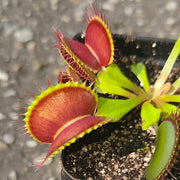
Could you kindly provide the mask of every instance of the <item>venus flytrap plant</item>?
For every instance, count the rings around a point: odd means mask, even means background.
[[[157,139],[156,148],[152,158],[148,167],[146,168],[145,173],[147,179],[149,180],[160,179],[164,179],[167,174],[170,174],[173,179],[177,180],[177,178],[173,176],[172,172],[171,174],[171,169],[176,167],[175,163],[178,161],[180,146],[180,115],[178,111],[170,114],[164,114],[162,119],[162,123],[160,125],[158,129],[157,135]]]
[[[87,27],[85,33],[85,43],[82,43],[78,41],[69,39],[66,37],[59,31],[54,30],[59,42],[55,47],[57,47],[59,52],[64,60],[67,64],[70,71],[74,71],[80,78],[83,78],[88,80],[92,83],[94,81],[96,77],[96,73],[98,72],[104,67],[112,63],[113,62],[114,52],[114,46],[113,39],[103,14],[99,11],[95,5],[92,5],[91,9],[88,9],[86,15],[87,13]]]
[[[109,65],[109,66],[98,73],[97,78],[95,85],[99,93],[106,93],[118,95],[123,97],[126,99],[117,99],[99,98],[98,113],[114,118],[118,121],[123,116],[138,105],[141,104],[141,117],[143,121],[142,124],[142,129],[145,130],[152,125],[157,126],[162,112],[165,113],[170,113],[176,111],[178,107],[168,102],[175,103],[180,103],[180,95],[175,93],[180,87],[180,77],[174,83],[166,82],[169,74],[177,58],[180,53],[180,37],[175,44],[173,49],[170,54],[168,59],[165,64],[161,72],[154,85],[150,85],[147,74],[145,66],[141,63],[136,64],[131,66],[131,71],[136,75],[140,82],[140,86],[139,86],[132,82],[124,75],[116,64]],[[110,112],[106,110],[111,109]]]
[[[94,90],[91,90],[91,87],[87,87],[84,83],[79,83],[67,80],[67,75],[61,77],[61,81],[56,86],[52,86],[49,82],[49,86],[47,90],[42,90],[40,95],[35,96],[34,100],[27,109],[27,112],[24,119],[26,128],[28,133],[30,133],[33,139],[41,143],[50,144],[51,145],[45,158],[40,164],[38,164],[37,170],[50,158],[52,157],[67,146],[76,141],[76,139],[81,138],[86,134],[108,122],[112,119],[101,116],[100,115],[96,116],[96,111],[98,100],[97,96]],[[67,83],[62,83],[64,79]]]
[[[145,172],[146,178],[149,180],[155,180],[163,179],[168,173],[175,179],[176,179],[171,172],[170,172],[172,168],[175,168],[175,163],[179,157],[180,143],[180,111],[177,106],[170,103],[180,103],[180,94],[175,94],[180,87],[180,77],[174,83],[166,82],[168,77],[175,62],[180,53],[180,37],[179,37],[172,50],[163,68],[154,85],[150,85],[147,75],[146,69],[144,64],[140,63],[131,66],[131,71],[136,75],[140,82],[140,86],[138,86],[125,77],[119,68],[116,64],[109,65],[109,66],[98,73],[95,85],[97,87],[97,91],[101,93],[106,93],[118,95],[124,99],[112,99],[100,97],[99,99],[97,115],[99,113],[107,117],[116,118],[115,122],[116,121],[120,120],[123,116],[131,110],[139,105],[141,105],[142,130],[146,130],[149,126],[154,126],[157,131],[157,142],[155,152],[151,160],[150,164],[147,168]],[[159,122],[160,126],[158,127]]]
[[[58,38],[59,42],[56,46],[68,66],[66,73],[60,73],[58,79],[58,84],[54,86],[48,81],[49,86],[47,90],[42,90],[40,87],[41,94],[37,96],[33,96],[34,100],[30,104],[25,115],[25,128],[29,134],[33,137],[33,139],[41,143],[51,144],[47,154],[43,161],[38,165],[37,170],[51,157],[58,153],[62,149],[74,142],[79,138],[83,137],[85,134],[113,120],[99,114],[96,116],[98,97],[92,86],[96,77],[96,73],[109,64],[113,63],[114,49],[113,38],[107,25],[103,18],[103,14],[99,12],[96,6],[92,5],[92,9],[87,12],[87,24],[85,40],[84,44],[77,41],[66,38],[61,32],[55,31]],[[87,81],[91,84],[87,87]]]
[[[103,14],[92,4],[92,8],[87,11],[87,27],[85,33],[85,44],[77,41],[69,39],[63,35],[60,31],[55,31],[59,42],[56,47],[68,66],[66,74],[60,73],[58,80],[58,84],[54,86],[48,81],[49,86],[47,90],[41,90],[41,94],[34,97],[28,108],[24,118],[26,131],[36,140],[41,143],[51,144],[47,154],[43,161],[38,166],[37,170],[44,164],[46,160],[53,156],[61,150],[73,143],[79,138],[105,124],[112,121],[117,121],[134,108],[141,104],[142,129],[145,130],[151,126],[157,127],[158,134],[157,141],[157,147],[151,162],[145,173],[148,179],[159,179],[164,177],[173,166],[178,155],[180,139],[180,110],[174,105],[169,103],[180,103],[180,95],[176,93],[180,87],[180,77],[174,83],[166,82],[169,74],[180,52],[180,37],[177,41],[171,53],[154,85],[150,85],[147,75],[145,64],[139,63],[131,66],[131,71],[136,75],[140,82],[140,86],[131,81],[124,75],[116,64],[113,64],[114,52],[114,46],[113,39]],[[121,96],[121,99],[114,99],[98,97],[97,93],[107,93]],[[159,119],[162,118],[162,122],[158,129]],[[94,89],[92,86],[95,81]],[[165,117],[161,115],[165,113]],[[165,136],[165,144],[163,139]]]

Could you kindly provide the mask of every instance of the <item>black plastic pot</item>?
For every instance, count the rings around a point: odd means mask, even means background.
[[[114,34],[113,36],[115,43],[115,47],[117,55],[128,56],[126,57],[135,56],[137,60],[137,61],[141,61],[144,62],[152,58],[154,63],[155,62],[159,62],[163,67],[163,65],[167,59],[173,47],[175,42],[174,40],[145,37],[138,37],[123,35]],[[60,175],[60,179],[65,180],[81,180],[70,175],[64,167],[64,162],[66,154],[66,149],[61,152],[60,159],[60,169],[61,173]],[[81,34],[78,34],[73,38],[82,42],[85,40],[81,39]],[[176,63],[177,66],[180,66],[180,58],[179,58]]]

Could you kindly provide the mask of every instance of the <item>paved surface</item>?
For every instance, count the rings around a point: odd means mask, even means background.
[[[86,22],[84,13],[88,5],[91,1],[85,0],[44,0],[1,0],[0,3],[0,180],[58,180],[58,154],[54,160],[50,161],[48,166],[44,166],[40,171],[34,173],[34,168],[31,164],[38,159],[42,159],[42,155],[47,152],[48,145],[41,145],[30,139],[23,136],[16,130],[18,126],[24,125],[21,123],[14,123],[19,118],[14,115],[20,111],[15,107],[25,105],[17,100],[20,99],[30,99],[24,94],[26,92],[38,95],[38,92],[33,83],[38,84],[43,88],[47,88],[46,78],[47,74],[53,83],[56,84],[56,72],[64,66],[57,52],[53,47],[57,40],[52,30],[53,27],[60,29],[65,34],[71,38],[75,33],[85,30]],[[123,34],[132,34],[144,36],[159,37],[177,39],[180,33],[180,15],[179,11],[180,5],[180,1],[156,0],[147,1],[143,0],[101,0],[96,2],[102,7],[111,26],[112,32]]]

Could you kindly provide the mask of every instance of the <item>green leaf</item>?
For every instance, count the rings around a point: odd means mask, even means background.
[[[147,101],[143,103],[141,110],[141,117],[143,122],[142,123],[142,129],[145,130],[149,127],[153,125],[157,124],[160,118],[161,110],[154,107],[150,102],[151,101]]]
[[[130,93],[130,92],[126,90],[134,91],[133,92],[137,94],[141,94],[144,93],[143,89],[139,87],[132,82],[124,75],[116,64],[112,64],[98,73],[96,81],[95,86],[102,90],[103,92],[108,93],[120,95],[126,97],[132,97],[133,93]],[[111,86],[112,88],[110,92],[110,90]],[[125,94],[127,93],[128,95]]]
[[[100,97],[98,100],[98,104],[97,113],[96,113],[97,115],[104,116],[115,119],[114,122],[118,121],[119,120],[127,113],[141,103],[144,100],[140,97],[136,97],[131,99],[121,100],[123,99],[112,99],[104,98]]]
[[[171,71],[176,60],[180,53],[180,37],[179,37],[174,46],[164,66],[161,72],[154,85],[153,91],[154,97],[159,90],[163,84],[164,84],[168,77]]]
[[[169,169],[167,168],[170,163],[168,162],[172,162],[173,156],[173,155],[175,152],[175,147],[177,135],[176,129],[174,125],[171,121],[163,121],[160,125],[158,129],[157,136],[156,148],[149,165],[146,169],[145,171],[145,175],[148,180],[160,179],[159,178],[160,176],[165,169]]]
[[[175,112],[179,111],[177,106],[167,103],[163,101],[159,100],[157,104],[156,102],[156,106],[160,109],[161,109],[162,112],[170,114],[174,112]]]
[[[141,63],[139,63],[136,65],[131,65],[131,69],[134,74],[136,75],[140,82],[141,87],[143,87],[148,94],[150,89],[150,85],[147,75],[146,68],[144,64],[140,62]]]
[[[120,85],[116,85],[106,81],[101,82],[97,81],[96,83],[96,87],[98,87],[97,90],[97,92],[102,93],[107,93],[111,94],[118,95],[128,98],[132,98],[137,96],[133,93],[125,89],[120,87]]]
[[[178,95],[174,95],[164,94],[166,95],[162,95],[161,94],[160,99],[166,102],[180,102],[180,94]]]

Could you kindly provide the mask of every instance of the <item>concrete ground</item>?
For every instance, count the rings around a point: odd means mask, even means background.
[[[64,64],[57,51],[53,46],[58,41],[52,29],[53,28],[60,29],[67,37],[72,37],[78,32],[84,31],[86,26],[85,13],[87,8],[92,1],[88,0],[48,0],[44,1],[40,0],[1,0],[0,3],[0,180],[59,180],[59,174],[58,155],[51,161],[41,169],[35,173],[32,164],[40,158],[41,160],[47,151],[49,145],[42,145],[34,141],[30,138],[21,135],[20,131],[15,130],[24,123],[14,123],[19,118],[15,114],[23,112],[16,108],[25,104],[17,100],[20,99],[30,99],[24,94],[27,93],[38,95],[39,93],[34,84],[37,84],[43,88],[47,89],[46,77],[48,76],[54,85],[57,79],[56,75],[58,70],[63,68]],[[177,39],[180,34],[180,15],[179,11],[180,5],[180,1],[176,0],[153,0],[149,1],[145,0],[96,0],[97,4],[102,7],[113,33],[126,34],[132,34],[140,36],[160,37],[162,38]]]

